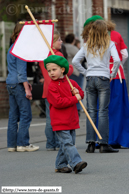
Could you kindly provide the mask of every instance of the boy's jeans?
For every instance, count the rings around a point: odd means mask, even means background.
[[[32,117],[30,101],[25,96],[25,90],[23,84],[9,84],[8,83],[7,88],[9,95],[9,102],[10,106],[9,115],[8,127],[7,136],[7,141],[8,147],[13,147],[11,148],[18,146],[25,146],[29,145],[29,130],[30,124]],[[18,125],[18,121],[19,123],[19,128]]]
[[[56,164],[55,162],[56,169],[60,169],[65,167],[69,164],[72,169],[74,170],[74,168],[78,163],[82,161],[82,160],[75,146],[75,130],[67,130],[63,131],[56,131],[56,134],[60,143],[60,148],[56,158]]]
[[[86,92],[87,102],[87,109],[90,116],[95,125],[96,125],[97,113],[97,98],[99,102],[98,119],[98,130],[102,137],[102,141],[98,138],[97,142],[103,144],[108,144],[109,130],[109,125],[108,108],[110,100],[110,81],[109,79],[105,77],[90,76],[88,77],[87,78]],[[91,142],[95,142],[96,140],[96,134],[93,128],[88,119],[87,120],[87,130],[86,143]]]
[[[50,116],[49,104],[46,98],[45,97],[46,112],[46,122],[45,133],[47,140],[46,144],[46,148],[58,148],[59,146],[59,142],[57,138],[56,134],[52,129],[51,123]]]

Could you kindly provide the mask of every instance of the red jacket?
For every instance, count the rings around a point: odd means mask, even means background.
[[[111,35],[111,42],[112,40],[115,44],[119,57],[122,62],[122,55],[120,51],[127,48],[127,46],[126,46],[122,37],[123,36],[119,35],[121,34],[115,31],[111,31],[110,37]],[[120,65],[119,68],[121,75],[122,79],[126,79],[125,78],[123,69]],[[113,62],[113,58],[111,57],[110,61],[111,64],[112,63],[111,65],[110,63],[110,73],[113,72],[111,70],[113,66]],[[115,78],[112,79],[119,79],[119,77],[118,72]]]
[[[69,84],[65,76],[64,77],[64,78],[56,80],[55,81],[51,80],[51,81],[48,88],[48,92],[47,99],[50,105],[50,113],[51,123],[53,131],[66,130],[71,130],[75,129],[80,128],[79,123],[79,118],[77,109],[76,104],[78,101],[76,97],[72,95],[71,89]],[[82,90],[74,80],[70,80],[73,86],[77,88],[79,91],[79,93],[83,99],[84,96],[84,92]]]
[[[48,88],[49,83],[51,82],[51,78],[49,76],[47,71],[44,66],[44,63],[43,62],[39,62],[39,65],[44,78],[43,93],[42,98],[47,98]],[[71,65],[69,65],[69,71],[67,75],[69,76],[72,75],[73,71],[73,66]],[[62,53],[60,51],[53,49],[53,50],[56,56],[57,55],[64,57]],[[49,55],[50,57],[51,53],[50,51]]]

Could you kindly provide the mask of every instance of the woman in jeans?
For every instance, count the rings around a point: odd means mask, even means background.
[[[31,89],[32,89],[30,84],[28,83],[27,78],[27,62],[24,61],[12,55],[10,52],[13,46],[13,43],[9,48],[7,56],[8,70],[8,75],[6,80],[7,88],[9,95],[9,102],[10,106],[9,115],[8,127],[7,136],[8,151],[11,152],[17,151],[21,152],[28,151],[35,151],[39,149],[39,146],[35,146],[29,143],[29,130],[30,124],[32,117],[30,101],[32,98]],[[13,42],[14,43],[18,36],[23,26],[23,25],[17,23],[15,27],[11,38]],[[18,124],[19,121],[19,126]]]
[[[89,32],[87,41],[84,45],[78,52],[74,57],[72,62],[79,71],[86,76],[87,82],[86,89],[87,105],[87,109],[90,116],[94,123],[95,124],[96,124],[97,114],[97,98],[99,101],[99,108],[98,112],[99,118],[98,125],[98,129],[102,137],[102,139],[97,139],[97,141],[100,145],[100,152],[103,153],[113,152],[117,152],[120,150],[116,150],[112,148],[112,147],[108,145],[109,127],[108,111],[108,107],[110,100],[110,82],[116,75],[117,71],[119,67],[120,61],[115,45],[110,39],[110,37],[108,33],[107,28],[106,22],[102,20],[98,20],[93,23]],[[88,119],[87,122],[87,132],[86,143],[88,143],[88,146],[85,152],[92,153],[95,151],[96,134],[92,126],[89,121]],[[114,60],[114,67],[111,75],[110,76],[109,64],[110,56],[112,56]],[[83,58],[86,57],[88,68],[86,71],[81,65],[80,62],[82,58]]]

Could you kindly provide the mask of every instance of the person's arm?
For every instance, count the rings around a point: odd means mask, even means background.
[[[86,76],[86,69],[83,67],[82,66],[80,62],[85,56],[85,51],[83,46],[77,53],[74,57],[72,61],[72,63],[78,71],[82,74]]]
[[[18,83],[28,82],[27,77],[27,62],[24,61],[18,58],[16,58],[17,67],[18,77]]]
[[[32,98],[31,89],[32,89],[30,84],[28,83],[27,76],[27,62],[24,61],[18,58],[16,58],[17,66],[18,77],[18,81],[19,83],[23,83],[25,89],[26,97],[27,98],[31,100]]]
[[[32,100],[32,96],[30,84],[27,82],[23,82],[24,88],[25,88],[26,98],[29,98],[27,99]]]
[[[122,61],[121,62],[123,66],[126,61],[128,57],[128,54],[127,49],[123,49],[120,51],[122,55]]]
[[[60,109],[65,108],[72,106],[78,102],[77,98],[76,96],[66,97],[61,97],[59,91],[58,93],[58,88],[54,87],[49,85],[47,99],[49,103],[53,105],[53,107]]]
[[[120,59],[117,51],[114,43],[112,41],[111,48],[111,55],[113,59],[114,63],[113,70],[110,76],[112,77],[110,78],[115,78],[120,64]]]
[[[122,62],[121,60],[122,65],[125,63],[128,57],[127,47],[125,43],[124,42],[123,38],[122,38],[121,34],[119,34],[120,38],[119,36],[120,42],[120,51],[122,55]]]

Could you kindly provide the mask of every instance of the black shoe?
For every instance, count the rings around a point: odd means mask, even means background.
[[[87,165],[87,163],[83,161],[79,163],[75,166],[74,171],[75,171],[75,175],[76,174],[82,171],[82,169],[84,169]]]
[[[95,142],[90,142],[92,143],[89,143],[87,148],[86,151],[88,153],[94,153],[95,149]]]
[[[109,145],[113,148],[116,149],[120,149],[121,147],[121,146],[117,144],[115,145]]]
[[[95,149],[100,149],[100,145],[98,143],[96,146],[95,144]]]
[[[109,145],[107,144],[103,145],[105,144],[101,144],[100,147],[99,152],[102,153],[106,153],[119,152],[119,150],[118,149],[114,149]]]

